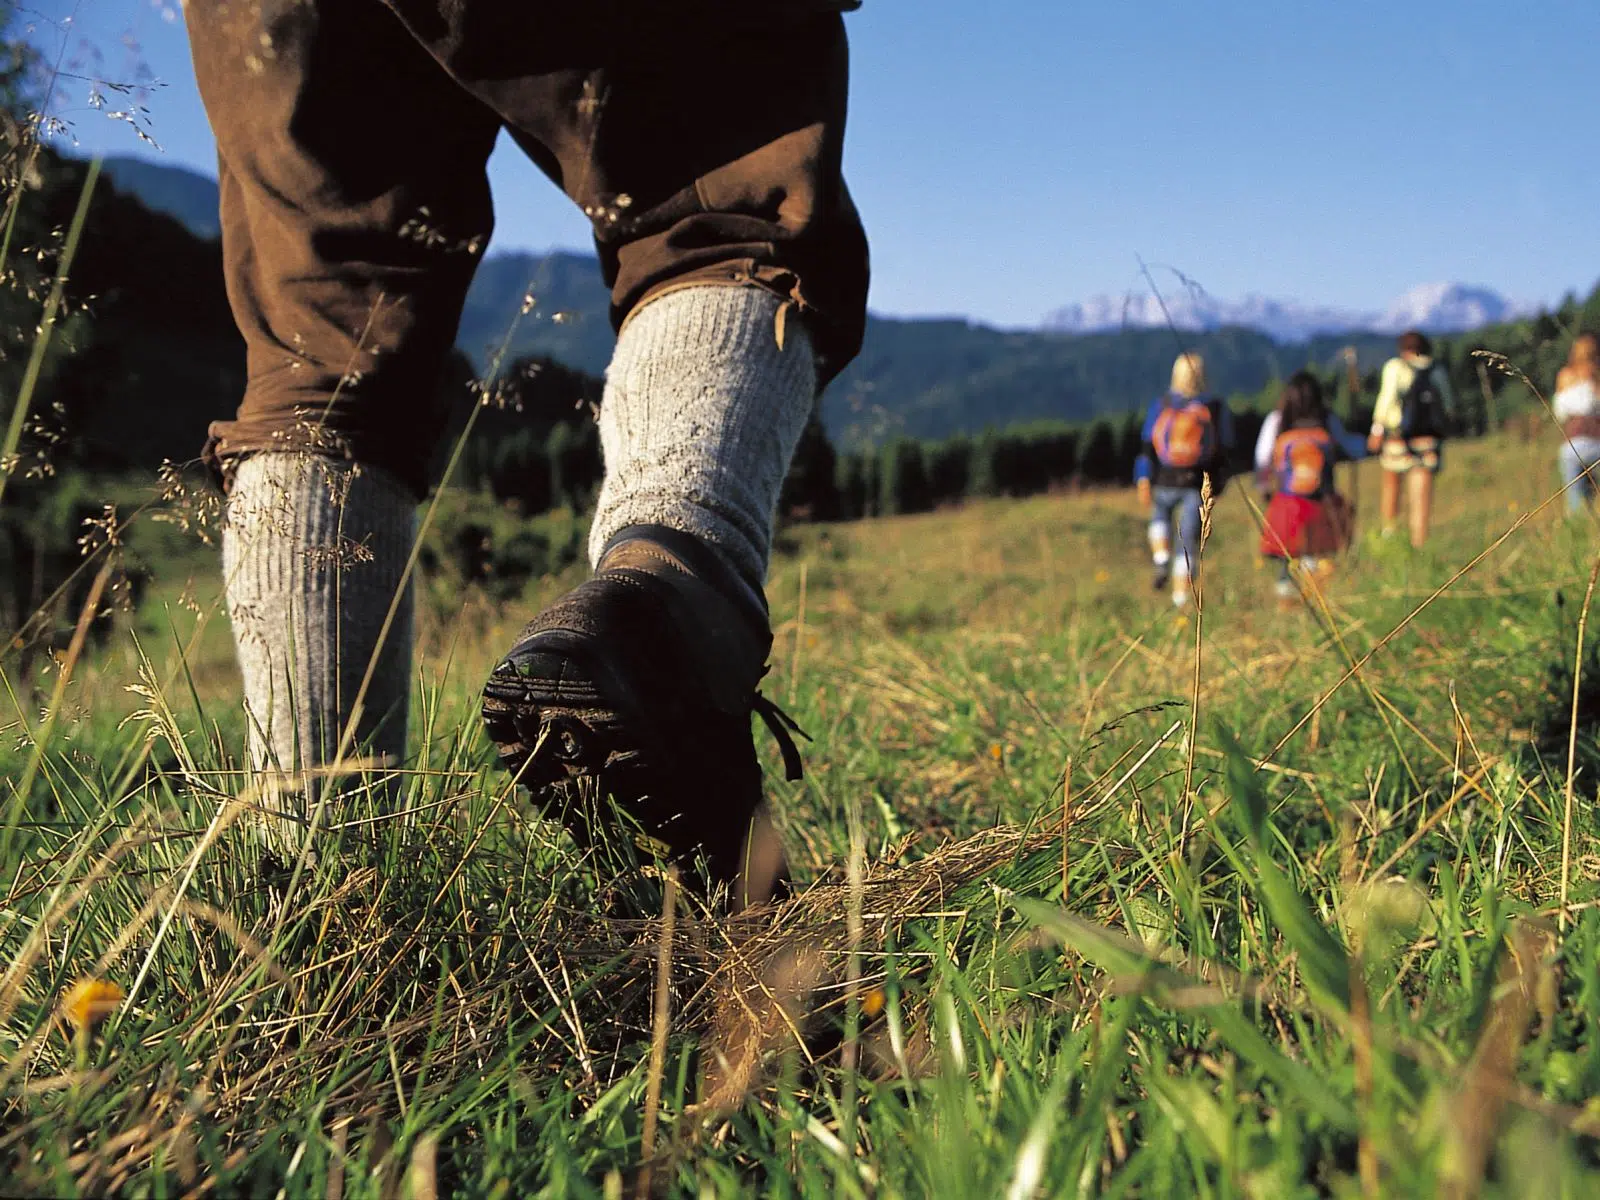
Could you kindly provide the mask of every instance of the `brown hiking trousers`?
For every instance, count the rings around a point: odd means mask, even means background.
[[[467,287],[493,226],[486,162],[501,127],[589,216],[616,327],[644,300],[676,286],[703,282],[763,286],[791,300],[811,330],[826,381],[858,351],[863,331],[868,268],[865,238],[840,169],[849,59],[841,14],[860,0],[188,0],[185,9],[197,78],[218,145],[224,259],[230,303],[248,348],[248,385],[236,419],[212,425],[207,457],[216,465],[268,449],[309,450],[384,466],[421,494],[446,418],[439,399],[441,367],[455,337]]]

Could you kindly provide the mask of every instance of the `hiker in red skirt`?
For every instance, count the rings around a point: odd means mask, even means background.
[[[1334,466],[1338,461],[1363,457],[1363,447],[1353,439],[1341,439],[1329,430],[1331,421],[1320,384],[1312,374],[1302,370],[1287,381],[1278,408],[1279,429],[1265,464],[1258,460],[1258,478],[1274,492],[1267,509],[1260,544],[1260,554],[1279,563],[1277,590],[1280,598],[1293,598],[1297,592],[1289,571],[1292,560],[1299,559],[1303,570],[1316,571],[1321,560],[1347,546],[1352,530],[1352,512],[1334,487]]]

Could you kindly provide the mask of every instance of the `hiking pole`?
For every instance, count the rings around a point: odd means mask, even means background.
[[[1353,458],[1349,465],[1350,494],[1347,539],[1344,551],[1346,558],[1353,552],[1355,544],[1355,526],[1360,512],[1359,477],[1360,461]],[[1361,384],[1358,366],[1358,354],[1355,346],[1346,346],[1341,352],[1346,366],[1349,400],[1347,407],[1347,415],[1354,418],[1361,391]],[[1347,426],[1346,433],[1353,432]]]

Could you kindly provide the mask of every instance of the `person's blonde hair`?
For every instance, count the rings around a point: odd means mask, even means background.
[[[1188,398],[1196,397],[1206,391],[1207,386],[1203,359],[1198,353],[1186,352],[1177,357],[1172,368],[1170,389],[1173,393]]]
[[[1582,334],[1574,339],[1567,362],[1559,370],[1556,379],[1556,389],[1560,390],[1582,381],[1600,384],[1600,341],[1592,334]]]
[[[1568,370],[1592,380],[1600,375],[1600,341],[1595,335],[1585,333],[1575,338],[1571,347],[1567,364]]]

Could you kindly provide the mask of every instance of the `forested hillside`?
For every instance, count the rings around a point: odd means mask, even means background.
[[[151,210],[173,217],[192,233],[204,240],[220,236],[219,189],[216,179],[186,168],[151,162],[147,159],[129,155],[107,157],[103,163],[103,174],[120,190],[138,198]]]
[[[831,434],[845,444],[877,443],[895,435],[939,438],[1043,420],[1078,422],[1141,408],[1165,387],[1172,361],[1181,348],[1204,354],[1212,387],[1224,395],[1251,393],[1309,363],[1328,365],[1343,344],[1356,343],[1365,364],[1378,362],[1393,344],[1390,338],[1320,339],[1308,344],[1282,345],[1260,333],[1241,329],[1179,334],[1169,330],[1129,330],[1113,334],[1077,335],[1002,331],[962,321],[877,320],[871,322],[863,352],[826,394],[822,415]]]
[[[208,422],[226,414],[243,389],[244,348],[226,306],[218,242],[195,237],[179,220],[148,208],[103,174],[95,187],[78,249],[71,263],[62,318],[54,332],[47,368],[30,410],[36,433],[52,443],[54,468],[155,469],[164,459],[185,460],[198,454]],[[13,285],[0,293],[6,342],[0,350],[0,415],[9,409],[36,337],[40,301],[55,276],[64,235],[83,190],[86,165],[43,154],[18,206],[12,243],[26,252],[12,257]]]

